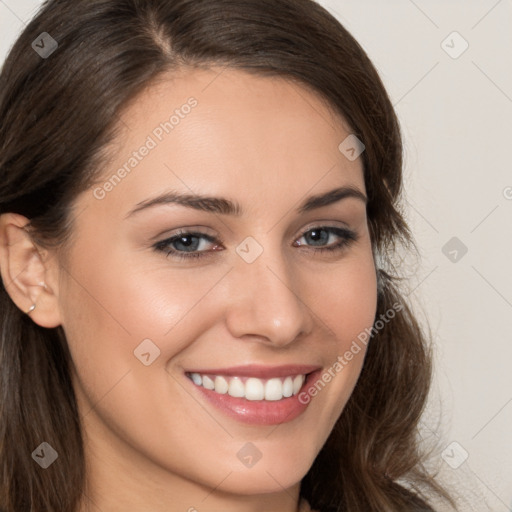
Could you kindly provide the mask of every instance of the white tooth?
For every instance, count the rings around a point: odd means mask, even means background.
[[[213,390],[215,387],[214,381],[209,377],[205,375],[205,376],[202,377],[202,384],[204,388],[211,390]]]
[[[244,397],[245,395],[245,388],[244,384],[239,377],[235,377],[230,380],[229,385],[228,394],[233,397]]]
[[[200,374],[196,373],[192,373],[191,376],[191,377],[193,381],[196,385],[201,386],[202,384],[202,378]]]
[[[302,375],[298,375],[294,378],[293,383],[293,395],[295,395],[298,393],[304,382],[304,376]]]
[[[263,383],[260,379],[254,378],[249,378],[245,384],[245,396],[247,400],[263,400],[264,396],[264,387]]]
[[[226,379],[224,377],[220,376],[216,376],[215,381],[215,391],[220,394],[226,394],[228,390],[228,383]]]
[[[283,399],[283,386],[281,380],[278,378],[272,378],[267,381],[265,385],[265,400],[275,401]]]
[[[292,377],[286,377],[283,384],[283,395],[284,397],[288,397],[292,396],[293,392],[293,381]]]

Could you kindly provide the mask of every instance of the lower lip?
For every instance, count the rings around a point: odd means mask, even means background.
[[[186,377],[192,386],[210,403],[227,415],[241,422],[254,425],[274,425],[289,422],[300,416],[307,408],[313,397],[307,395],[307,403],[302,403],[299,399],[300,395],[304,396],[304,392],[310,382],[314,381],[320,374],[321,370],[318,370],[308,375],[302,387],[296,395],[276,401],[259,400],[255,401],[248,400],[244,398],[232,397],[227,394],[220,394],[216,392],[194,384],[188,377]]]

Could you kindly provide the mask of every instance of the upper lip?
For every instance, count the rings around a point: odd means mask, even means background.
[[[194,373],[210,375],[232,376],[251,377],[266,379],[274,377],[282,377],[303,374],[307,374],[322,368],[317,365],[292,364],[277,366],[272,366],[256,365],[248,365],[225,368],[197,369],[188,369],[186,373]]]

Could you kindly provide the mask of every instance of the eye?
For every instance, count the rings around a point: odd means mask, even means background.
[[[343,249],[348,246],[353,242],[358,240],[358,236],[354,231],[343,228],[331,226],[317,226],[319,227],[314,227],[305,232],[303,236],[299,240],[305,239],[307,244],[308,243],[312,242],[313,251],[338,251]],[[303,246],[306,244],[297,242],[293,245],[299,246]],[[333,238],[338,238],[338,242],[332,243]]]
[[[205,248],[209,243],[213,243],[217,242],[214,238],[204,233],[196,232],[186,232],[184,231],[168,239],[159,242],[154,245],[155,250],[167,253],[167,255],[181,259],[204,257],[212,253]]]
[[[204,233],[198,232],[194,232],[182,231],[171,237],[156,243],[153,247],[156,251],[166,253],[168,257],[176,258],[183,260],[193,258],[203,258],[211,256],[220,250],[221,245],[219,241],[213,237]],[[358,240],[358,235],[353,231],[343,228],[331,226],[318,226],[307,230],[293,245],[296,247],[302,247],[309,248],[314,252],[321,252],[326,251],[333,252],[343,250],[353,242]],[[209,244],[214,247],[208,249]],[[306,242],[300,242],[303,238]]]

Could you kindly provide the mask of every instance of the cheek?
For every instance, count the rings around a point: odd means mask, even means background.
[[[377,308],[377,279],[372,256],[365,254],[355,255],[349,261],[343,262],[337,268],[323,274],[315,280],[316,298],[316,308],[315,312],[323,321],[326,327],[335,338],[335,342],[338,352],[347,350],[360,333],[373,325]]]
[[[141,392],[152,385],[152,379],[158,380],[167,377],[167,372],[157,372],[169,359],[178,354],[211,325],[216,315],[216,307],[204,299],[226,271],[222,266],[204,271],[171,268],[164,257],[130,255],[103,250],[99,247],[87,253],[77,250],[68,271],[63,273],[61,303],[63,326],[81,387],[90,405],[100,400],[129,372],[131,376],[126,380],[137,379]],[[146,366],[143,361],[149,351],[151,366]]]
[[[377,307],[377,279],[372,256],[367,253],[357,255],[350,261],[346,261],[337,268],[316,280],[315,288],[324,291],[320,295],[318,292],[314,310],[328,333],[318,350],[326,350],[329,354],[330,362],[316,381],[311,383],[305,392],[304,401],[322,394],[322,401],[315,401],[318,406],[318,416],[326,427],[326,432],[332,428],[341,413],[353,390],[361,371],[369,340],[369,334],[374,323]]]
[[[89,343],[102,345],[104,350],[112,349],[121,352],[133,351],[137,344],[147,338],[158,340],[165,338],[182,322],[201,301],[222,275],[223,270],[218,268],[204,272],[173,268],[167,263],[164,256],[132,256],[111,251],[99,251],[91,251],[91,255],[85,258],[79,256],[74,259],[71,275],[62,298],[65,319],[63,323],[70,329],[79,329],[85,337],[89,332],[95,334]]]

